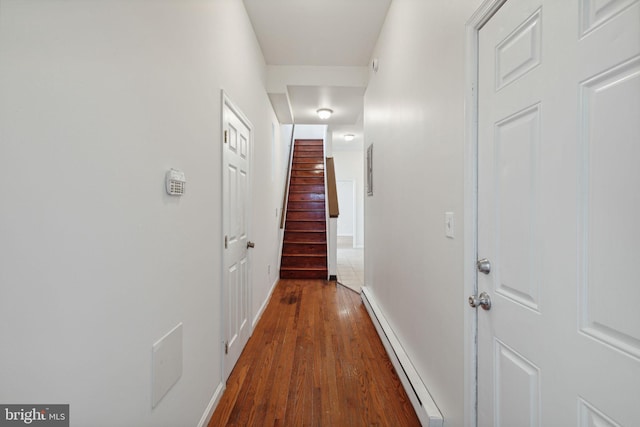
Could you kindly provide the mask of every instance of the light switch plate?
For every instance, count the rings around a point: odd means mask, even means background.
[[[454,213],[452,212],[445,212],[445,233],[446,237],[451,238],[453,239],[455,236],[454,225]]]
[[[180,323],[163,337],[153,344],[152,367],[153,376],[152,379],[152,407],[155,407],[182,375],[183,365],[183,339],[182,326],[184,324]]]

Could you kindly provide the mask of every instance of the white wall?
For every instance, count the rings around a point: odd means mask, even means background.
[[[294,139],[325,139],[327,125],[312,125],[296,124],[294,130]]]
[[[355,229],[354,225],[355,221],[355,181],[349,180],[337,180],[336,184],[339,209],[340,214],[337,220],[337,236],[355,237]]]
[[[354,214],[356,219],[355,230],[355,238],[354,243],[356,247],[363,247],[364,243],[364,160],[362,151],[342,151],[334,149],[333,154],[337,181],[354,181],[356,184],[355,193],[356,201]],[[340,211],[343,211],[344,206],[340,205]]]
[[[409,0],[393,0],[373,56],[379,58],[379,72],[372,73],[365,97],[365,147],[373,142],[374,197],[365,197],[365,280],[444,416],[446,426],[463,426],[465,397],[464,370],[464,310],[468,310],[463,287],[463,235],[464,95],[465,23],[479,5],[481,0],[464,0],[452,2],[432,2]],[[444,217],[446,211],[454,212],[456,220],[456,239],[445,238]]]
[[[231,0],[126,0],[0,0],[0,157],[2,164],[0,194],[0,403],[70,403],[72,426],[194,426],[203,418],[221,381],[221,203],[220,92],[222,88],[253,123],[255,159],[271,159],[272,125],[276,120],[265,92],[265,63],[241,1]],[[271,163],[254,161],[252,237],[257,246],[252,254],[253,308],[261,307],[275,279],[273,267],[278,263],[276,210],[281,202],[282,185],[272,185]],[[155,409],[151,409],[151,345],[179,322],[184,323],[183,375]],[[172,166],[184,170],[187,180],[187,192],[181,199],[165,195],[164,172]],[[283,149],[277,147],[279,165]]]

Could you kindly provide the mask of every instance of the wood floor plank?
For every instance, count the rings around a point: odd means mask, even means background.
[[[230,426],[419,426],[420,424],[358,294],[346,288],[320,280],[281,280],[227,382],[227,387],[209,423],[209,427]]]

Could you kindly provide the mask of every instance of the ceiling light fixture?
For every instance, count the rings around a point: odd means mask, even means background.
[[[317,113],[320,119],[325,120],[332,116],[333,110],[326,108],[322,108],[317,110]]]
[[[350,134],[345,134],[344,137],[345,141],[349,141],[347,142],[354,140],[355,136],[356,135]]]

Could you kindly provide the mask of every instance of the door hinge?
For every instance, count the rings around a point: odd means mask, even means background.
[[[225,342],[225,354],[228,354],[228,342]]]
[[[225,249],[229,248],[228,247],[228,237],[229,236],[225,235],[224,244]]]
[[[226,129],[224,132],[224,143],[227,143],[228,141],[228,132]]]

